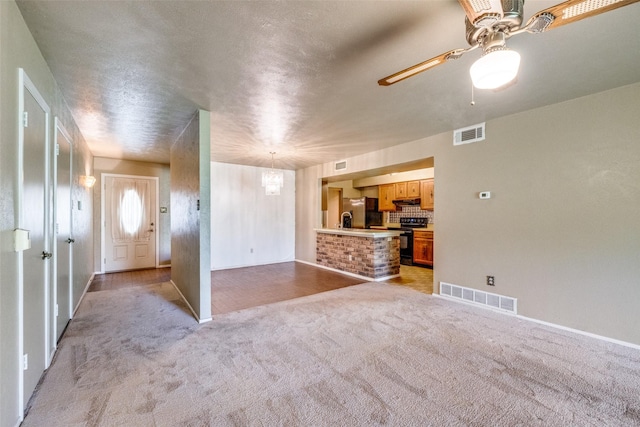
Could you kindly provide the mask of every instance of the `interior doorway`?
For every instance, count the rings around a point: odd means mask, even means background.
[[[103,272],[110,272],[150,268],[156,267],[158,261],[157,246],[158,248],[157,217],[158,178],[154,177],[108,174],[102,174],[103,195],[102,204],[102,252]]]
[[[341,224],[341,216],[343,204],[342,196],[343,192],[342,188],[328,187],[327,203],[328,217],[327,228],[338,228],[338,225]]]

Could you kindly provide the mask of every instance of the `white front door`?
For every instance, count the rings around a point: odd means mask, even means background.
[[[66,133],[59,123],[57,123],[55,140],[57,149],[56,170],[56,241],[56,288],[57,320],[55,324],[56,339],[59,340],[71,317],[71,290],[72,276],[71,261],[73,238],[72,228],[71,189],[71,167],[72,163],[71,158],[72,154],[70,141]]]
[[[157,178],[103,174],[104,202],[104,231],[105,251],[103,257],[104,271],[108,272],[148,268],[154,268],[156,264],[156,210]]]

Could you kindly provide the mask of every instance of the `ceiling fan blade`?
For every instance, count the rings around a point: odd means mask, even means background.
[[[490,27],[494,24],[502,19],[504,13],[501,0],[458,0],[464,10],[469,22],[478,28],[486,27]]]
[[[427,70],[442,64],[449,60],[459,58],[464,53],[472,49],[455,49],[457,50],[452,50],[437,56],[415,65],[386,77],[378,80],[378,84],[382,86],[388,86]]]
[[[540,11],[534,14],[529,20],[524,28],[527,32],[537,33],[547,31],[551,29],[583,19],[603,13],[638,2],[639,0],[569,0]]]

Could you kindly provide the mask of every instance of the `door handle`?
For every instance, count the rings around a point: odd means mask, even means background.
[[[70,243],[74,243],[75,241],[74,239],[70,238],[69,238],[65,241],[70,244]]]
[[[43,260],[46,259],[48,259],[52,257],[52,253],[50,252],[43,251],[41,256]]]

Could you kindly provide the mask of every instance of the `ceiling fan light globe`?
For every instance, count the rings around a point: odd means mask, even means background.
[[[496,89],[512,81],[517,75],[520,62],[520,56],[518,52],[507,49],[499,49],[488,52],[481,57],[471,66],[470,71],[471,78],[474,86],[479,89]]]

